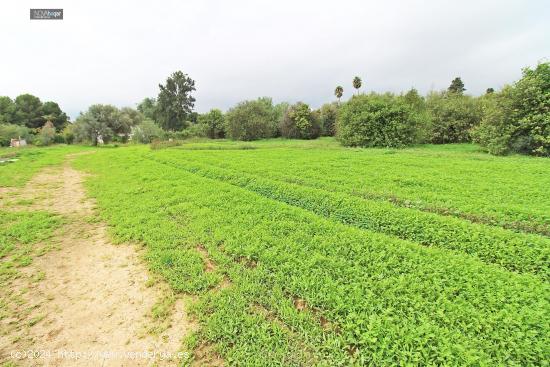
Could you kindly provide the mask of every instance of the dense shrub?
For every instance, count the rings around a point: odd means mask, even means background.
[[[434,92],[429,94],[426,100],[426,104],[429,112],[431,121],[428,130],[428,141],[436,144],[470,142],[471,138],[470,130],[479,124],[481,117],[481,109],[479,104],[475,98],[458,93],[442,92]]]
[[[226,113],[225,124],[227,136],[231,139],[248,141],[266,138],[274,137],[277,130],[277,113],[270,98],[261,98],[251,101],[245,101],[238,104]]]
[[[475,142],[480,144],[484,150],[492,154],[499,155],[506,154],[510,149],[509,145],[512,137],[512,117],[513,113],[512,109],[511,96],[512,88],[506,86],[499,94],[495,93],[487,94],[480,99],[483,115],[480,125],[472,130],[472,137]]]
[[[163,138],[165,134],[163,129],[162,129],[150,119],[146,118],[143,122],[136,126],[132,127],[132,141],[145,144],[151,143],[155,139],[159,139]]]
[[[299,102],[288,108],[283,117],[280,123],[279,128],[282,136],[286,138],[297,139],[316,139],[321,134],[321,127],[318,119],[307,104]]]
[[[336,133],[336,124],[338,109],[338,104],[334,103],[328,103],[323,105],[322,105],[318,112],[319,121],[321,126],[322,134],[324,136],[334,136]]]
[[[474,132],[474,138],[484,149],[493,154],[519,153],[543,156],[550,156],[550,62],[540,64],[533,70],[528,68],[524,69],[522,78],[513,86],[505,87],[501,92],[483,96],[483,118],[481,124]]]
[[[34,140],[34,144],[38,146],[46,146],[54,143],[55,138],[56,134],[55,132],[55,128],[52,122],[49,121],[45,123],[43,127],[39,129],[39,131]]]
[[[339,112],[337,126],[337,138],[343,145],[369,147],[373,146],[390,147],[399,147],[412,144],[417,141],[418,129],[418,117],[414,112],[413,108],[402,99],[389,94],[380,95],[374,94],[353,96],[351,100],[342,106]]]
[[[208,113],[202,114],[198,116],[198,123],[204,131],[206,136],[212,139],[224,138],[225,134],[224,117],[222,111],[218,109],[211,109]]]
[[[11,139],[19,138],[20,137],[25,139],[29,141],[31,136],[29,129],[23,126],[12,124],[0,124],[0,146],[10,146]]]

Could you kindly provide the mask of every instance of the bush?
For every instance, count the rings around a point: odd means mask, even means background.
[[[23,126],[16,125],[12,124],[0,124],[0,146],[10,146],[11,139],[15,139],[20,137],[25,139],[30,142],[31,135],[29,129]]]
[[[479,126],[475,127],[472,131],[472,135],[473,141],[480,144],[484,150],[492,154],[499,155],[507,154],[510,150],[510,142],[513,134],[512,127],[512,112],[511,93],[512,91],[510,87],[505,87],[501,93],[495,93],[487,94],[480,99],[483,117]]]
[[[75,136],[74,131],[75,127],[74,124],[69,123],[63,130],[61,133],[64,139],[66,144],[73,144],[73,143],[75,140]]]
[[[151,143],[155,139],[160,139],[164,137],[165,133],[163,129],[162,129],[150,119],[145,119],[142,123],[132,128],[132,140],[139,143],[146,144]]]
[[[493,154],[521,153],[542,156],[550,156],[550,62],[538,64],[534,70],[527,68],[523,70],[523,77],[512,86],[505,87],[501,92],[487,95],[482,98],[483,104],[483,118],[480,125],[474,132],[475,141],[479,143],[485,150]]]
[[[282,136],[286,138],[295,139],[316,139],[321,134],[321,127],[317,116],[313,113],[308,105],[301,102],[299,102],[287,109],[280,123],[279,128]]]
[[[322,106],[318,111],[319,120],[321,127],[323,137],[324,136],[334,136],[336,133],[336,124],[338,109],[338,105],[335,103],[327,103]]]
[[[430,125],[428,128],[428,141],[437,144],[471,142],[471,137],[470,130],[479,124],[481,119],[481,109],[475,98],[457,93],[442,92],[438,93],[429,93],[426,103],[430,117]]]
[[[238,104],[226,113],[225,124],[227,136],[231,139],[248,141],[274,137],[277,131],[276,116],[276,112],[270,98],[260,98],[253,101],[245,101]]]
[[[401,99],[390,94],[380,95],[374,94],[353,96],[351,100],[346,103],[340,108],[337,125],[337,138],[343,145],[350,146],[371,147],[375,146],[384,147],[401,147],[417,142],[418,128],[418,117],[410,106]]]
[[[54,143],[55,138],[56,134],[55,132],[55,128],[52,122],[48,121],[44,125],[39,131],[37,135],[34,140],[34,144],[38,146],[46,146]]]
[[[224,117],[222,111],[218,109],[211,109],[209,113],[198,115],[198,123],[202,128],[206,136],[212,139],[224,138],[225,134]]]

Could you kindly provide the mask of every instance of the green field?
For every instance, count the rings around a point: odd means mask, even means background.
[[[481,153],[472,145],[421,146],[402,150],[341,148],[330,138],[310,142],[279,140],[245,143],[204,141],[155,151],[144,145],[97,150],[94,154],[78,155],[73,166],[91,174],[86,183],[89,195],[95,198],[115,240],[144,244],[149,266],[164,277],[175,291],[197,295],[192,311],[201,328],[186,341],[189,349],[207,346],[230,365],[281,366],[417,365],[542,366],[550,361],[550,284],[550,159],[517,156],[496,157]],[[62,155],[80,148],[46,148],[0,168],[0,186],[20,185],[43,165],[60,163]],[[42,154],[28,167],[25,161]],[[8,180],[9,171],[19,173]]]

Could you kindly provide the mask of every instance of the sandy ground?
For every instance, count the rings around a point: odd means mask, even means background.
[[[17,194],[18,201],[32,203],[20,207],[11,205],[9,210],[46,210],[63,215],[67,220],[53,240],[58,248],[34,259],[30,266],[22,269],[23,273],[11,286],[10,292],[20,294],[22,308],[33,310],[28,313],[21,312],[1,322],[0,327],[10,329],[0,337],[0,362],[14,361],[16,365],[77,366],[128,366],[179,365],[187,356],[180,340],[195,327],[185,312],[186,299],[174,297],[167,285],[151,277],[141,259],[139,245],[114,245],[109,241],[106,225],[98,220],[93,201],[86,198],[82,183],[84,177],[67,162],[63,167],[49,168],[40,173]],[[153,306],[164,304],[169,310],[162,321],[152,316]],[[33,358],[16,359],[23,350],[39,351]],[[156,353],[157,358],[150,358],[152,353]],[[171,354],[171,360],[163,359]]]

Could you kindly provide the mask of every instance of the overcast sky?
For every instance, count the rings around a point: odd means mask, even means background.
[[[363,78],[365,91],[401,91],[414,87],[424,93],[432,89],[445,89],[455,76],[461,76],[469,93],[480,94],[488,87],[498,88],[519,78],[522,68],[550,58],[550,4],[549,0],[487,1],[442,0],[426,1],[326,1],[198,0],[192,1],[2,0],[0,15],[0,95],[16,96],[22,93],[31,93],[44,100],[54,100],[74,118],[92,103],[108,103],[120,106],[134,106],[145,97],[156,97],[159,85],[172,71],[181,70],[196,80],[196,111],[203,112],[215,107],[225,110],[239,101],[269,95],[276,101],[303,101],[315,107],[332,100],[335,85],[342,84],[347,98],[352,94],[351,80],[356,74]],[[29,8],[64,8],[64,20],[29,20]]]

